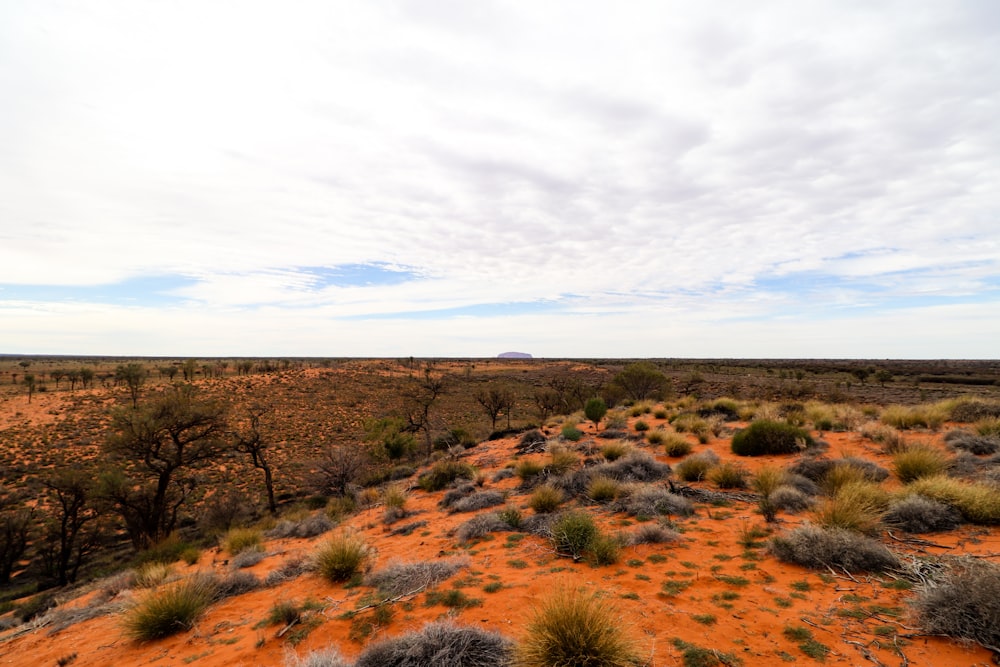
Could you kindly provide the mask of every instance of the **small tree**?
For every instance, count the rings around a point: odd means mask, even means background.
[[[509,427],[510,412],[515,402],[513,391],[506,387],[501,387],[493,386],[488,389],[480,390],[475,397],[476,402],[481,406],[491,420],[491,430],[496,432],[496,422],[500,414],[506,410],[508,418],[508,429]]]
[[[193,359],[189,359],[182,362],[181,369],[183,373],[184,382],[190,382],[194,380],[198,367],[197,361]]]
[[[116,384],[120,382],[124,383],[128,388],[132,402],[133,408],[137,407],[137,401],[140,389],[147,377],[147,371],[142,365],[134,363],[124,365],[120,365],[116,368],[115,377]]]
[[[50,376],[55,383],[56,387],[57,391],[59,387],[59,382],[66,376],[65,372],[57,369],[50,372]]]
[[[30,403],[34,392],[36,388],[36,380],[34,374],[25,374],[23,380],[28,392],[28,402]]]
[[[431,415],[432,407],[445,390],[446,384],[443,377],[435,377],[430,366],[424,369],[424,376],[412,380],[409,386],[404,389],[405,410],[406,414],[407,430],[413,433],[424,433],[426,453],[429,458],[433,450]]]
[[[136,548],[144,548],[167,537],[174,529],[179,509],[194,486],[194,478],[181,475],[185,470],[196,467],[218,456],[225,447],[225,410],[220,404],[198,398],[192,386],[183,386],[167,391],[141,408],[119,409],[112,414],[111,434],[106,445],[106,451],[118,460],[119,466],[104,475],[102,487],[104,496],[113,503],[125,522]]]
[[[24,509],[18,498],[4,493],[0,486],[0,585],[5,585],[9,582],[15,566],[24,554],[29,543],[30,533],[32,522],[32,511]]]
[[[79,375],[82,386],[86,388],[93,385],[92,384],[95,374],[92,368],[86,367],[82,367],[79,371]]]
[[[666,376],[653,364],[649,362],[636,362],[628,365],[614,377],[613,382],[624,390],[626,396],[635,401],[662,396],[667,380]]]
[[[554,390],[550,388],[543,388],[535,391],[533,398],[535,409],[535,413],[538,417],[540,425],[544,425],[548,418],[561,408],[562,404],[558,393]]]
[[[607,406],[603,399],[597,397],[593,397],[587,401],[584,411],[586,417],[595,424],[595,430],[599,430],[599,424],[608,411]]]
[[[875,378],[879,383],[881,387],[884,387],[887,382],[891,382],[894,378],[893,374],[889,371],[885,369],[879,369],[875,374]]]
[[[851,371],[851,374],[856,378],[857,378],[862,385],[865,385],[868,378],[871,374],[870,369],[866,368],[856,368]]]
[[[71,391],[75,391],[75,387],[76,383],[80,381],[80,370],[71,370],[66,373],[67,378],[71,384]]]

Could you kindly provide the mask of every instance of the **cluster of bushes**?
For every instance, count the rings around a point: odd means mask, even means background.
[[[737,432],[733,437],[731,445],[732,452],[741,456],[775,455],[797,453],[815,444],[808,432],[800,428],[784,422],[769,420],[759,420],[751,423],[748,427]]]

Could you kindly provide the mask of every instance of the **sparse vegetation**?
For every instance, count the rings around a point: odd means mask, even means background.
[[[607,601],[572,589],[563,589],[556,592],[541,603],[528,625],[527,633],[517,650],[518,665],[525,667],[552,667],[558,665],[587,665],[591,667],[633,667],[639,663],[635,644],[624,632],[622,624],[618,621]]]
[[[900,566],[898,558],[884,546],[876,540],[845,529],[826,529],[809,525],[804,525],[785,534],[771,539],[769,546],[771,551],[779,560],[815,569],[824,570],[829,567],[840,568],[850,572],[879,571]]]
[[[769,420],[759,420],[751,423],[747,428],[737,432],[733,437],[731,447],[733,453],[742,456],[752,456],[786,454],[797,453],[815,444],[812,437],[803,429],[784,422]]]
[[[153,592],[126,612],[123,621],[126,634],[138,641],[150,641],[190,629],[211,603],[216,595],[216,589],[211,579],[200,577],[191,577],[172,586]]]
[[[331,538],[320,547],[314,557],[316,570],[324,577],[333,583],[346,581],[363,569],[369,558],[371,552],[362,537],[348,533],[342,533]]]
[[[1000,616],[1000,567],[987,561],[968,559],[948,560],[941,576],[934,579],[920,589],[912,604],[914,615],[923,632],[930,634],[941,634],[960,639],[973,641],[996,652],[1000,652],[1000,625],[997,621]]]

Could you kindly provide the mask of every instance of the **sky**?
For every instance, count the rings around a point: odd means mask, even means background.
[[[33,0],[0,3],[0,353],[180,356],[490,356],[514,350],[542,357],[998,358],[1000,346],[1000,3],[993,1],[649,1],[331,0],[314,2]]]

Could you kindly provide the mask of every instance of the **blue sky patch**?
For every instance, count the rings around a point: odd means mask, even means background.
[[[0,285],[0,301],[72,302],[91,303],[102,303],[124,305],[163,306],[185,302],[188,299],[172,295],[171,291],[197,284],[197,279],[173,274],[172,276],[144,276],[127,279],[116,283],[88,286],[44,285],[26,285],[6,284]]]

